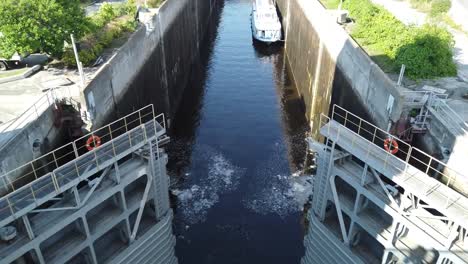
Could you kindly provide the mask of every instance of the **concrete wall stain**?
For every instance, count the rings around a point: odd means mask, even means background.
[[[332,17],[318,1],[292,0],[278,0],[277,5],[282,17],[283,26],[286,34],[285,48],[297,87],[304,100],[306,107],[306,116],[310,123],[312,133],[318,135],[319,122],[321,114],[328,114],[332,103],[342,100],[338,98],[332,98],[333,94],[340,97],[340,93],[333,93],[334,90],[351,89],[356,96],[348,99],[355,101],[352,105],[357,103],[365,107],[365,116],[385,130],[390,119],[394,123],[401,116],[403,100],[402,93],[395,84],[369,57],[347,33],[334,21]],[[386,107],[388,99],[391,94],[395,99],[392,112],[387,112]]]
[[[134,106],[156,102],[155,108],[158,113],[165,113],[167,118],[172,118],[180,102],[183,91],[187,83],[193,62],[199,52],[200,41],[204,36],[213,9],[219,0],[168,0],[163,3],[148,25],[142,25],[119,50],[98,72],[96,76],[83,91],[83,99],[93,117],[93,127],[98,127],[113,119],[135,110]],[[141,86],[151,87],[145,90],[145,95],[141,96]]]

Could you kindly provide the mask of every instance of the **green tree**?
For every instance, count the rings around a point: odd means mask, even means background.
[[[16,51],[20,53],[42,52],[47,53],[53,56],[60,56],[63,51],[64,41],[69,41],[69,36],[72,32],[79,39],[87,29],[88,25],[88,21],[80,4],[80,0],[0,0],[0,41],[0,56],[5,57],[9,57]]]

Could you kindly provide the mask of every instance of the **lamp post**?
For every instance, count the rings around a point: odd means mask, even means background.
[[[82,87],[84,87],[85,83],[85,78],[83,70],[82,64],[79,59],[79,55],[76,46],[73,34],[70,34],[73,49],[77,65],[80,76],[81,82]]]

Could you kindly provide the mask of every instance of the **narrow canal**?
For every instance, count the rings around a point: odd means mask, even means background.
[[[173,119],[170,134],[172,143],[168,146],[169,160],[168,168],[171,175],[173,200],[175,211],[175,231],[177,239],[176,252],[180,263],[299,263],[304,251],[302,243],[304,232],[302,206],[310,194],[312,177],[301,173],[305,152],[304,138],[307,132],[307,126],[301,102],[286,67],[286,59],[281,46],[263,46],[253,45],[250,28],[251,1],[242,0],[226,0],[222,7],[219,23],[207,40],[199,62],[185,91],[180,108]]]

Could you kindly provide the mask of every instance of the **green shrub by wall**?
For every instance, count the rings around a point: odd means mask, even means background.
[[[350,16],[355,20],[356,25],[352,31],[352,36],[357,39],[360,44],[364,46],[371,46],[378,49],[389,58],[393,65],[394,70],[398,71],[402,64],[406,64],[406,75],[411,78],[415,79],[451,76],[456,75],[456,67],[453,61],[452,56],[453,40],[451,34],[444,29],[433,25],[425,25],[421,27],[407,26],[394,17],[391,13],[379,6],[374,5],[368,0],[348,0],[344,2],[344,7],[350,12]]]
[[[133,18],[136,9],[135,0],[130,0],[123,4],[114,4],[104,3],[96,14],[91,17],[89,32],[79,41],[81,50],[79,52],[80,61],[86,66],[91,66],[101,54],[105,47],[109,47],[114,39],[121,37],[123,33],[135,30],[137,23]],[[72,67],[76,67],[76,63],[73,51],[71,47],[68,47],[61,58],[65,65]]]

